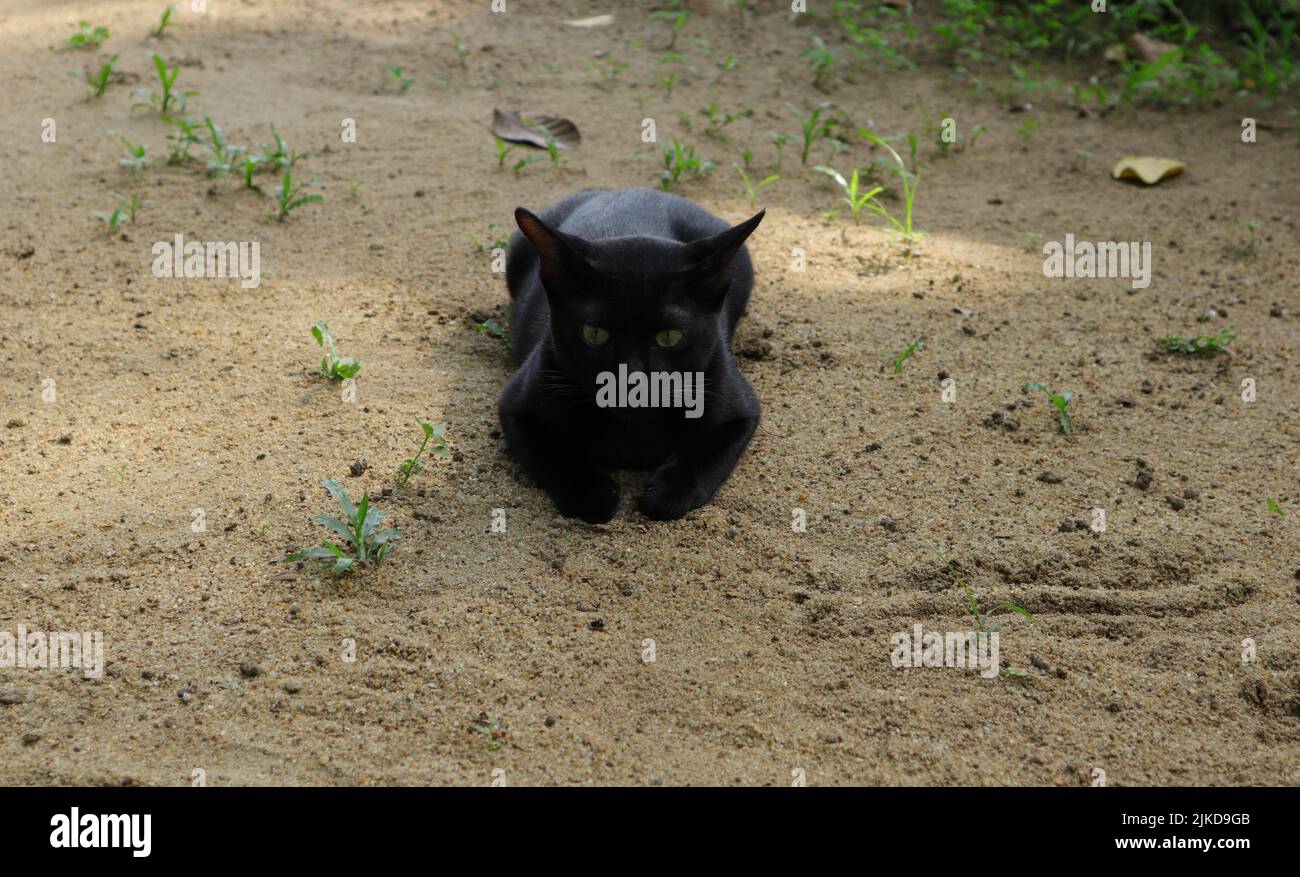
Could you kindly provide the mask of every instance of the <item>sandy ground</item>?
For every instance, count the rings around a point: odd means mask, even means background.
[[[198,768],[210,784],[488,784],[501,769],[508,784],[791,784],[801,769],[808,784],[1093,784],[1277,784],[1300,783],[1300,519],[1295,206],[1300,203],[1296,137],[1280,107],[1260,112],[1259,142],[1241,143],[1239,106],[1192,114],[1129,110],[1087,119],[1062,106],[1036,106],[1037,135],[1017,136],[1023,117],[937,66],[861,71],[815,92],[802,59],[807,30],[767,11],[741,25],[721,4],[698,3],[678,47],[699,71],[666,97],[659,58],[668,29],[635,3],[476,3],[210,2],[202,15],[183,7],[168,39],[147,38],[162,3],[6,0],[0,22],[0,126],[9,137],[0,204],[0,630],[102,630],[108,667],[100,680],[54,670],[0,669],[0,782],[23,784],[189,784]],[[719,162],[714,174],[676,189],[733,222],[750,214],[731,161],[748,144],[760,175],[777,170],[767,131],[799,132],[795,114],[828,99],[887,135],[922,128],[922,107],[989,128],[974,149],[939,158],[927,137],[915,223],[927,236],[909,251],[877,221],[825,220],[836,193],[787,149],[751,249],[759,279],[736,346],[765,411],[747,455],[713,503],[676,523],[650,523],[626,507],[609,526],[589,527],[560,518],[509,457],[495,421],[495,397],[511,365],[474,321],[504,316],[505,282],[467,238],[584,186],[657,185],[657,156],[639,151],[643,117]],[[265,218],[271,202],[193,167],[152,166],[137,185],[119,165],[122,135],[163,155],[166,126],[148,110],[130,111],[130,85],[150,82],[149,50],[181,62],[180,82],[236,143],[268,142],[272,122],[296,149],[316,152],[298,172],[322,180],[325,199],[280,225]],[[379,501],[403,537],[384,566],[346,579],[273,561],[321,535],[309,518],[332,510],[321,477],[380,494],[411,449],[417,416],[446,422],[455,453]],[[1021,676],[891,667],[891,633],[971,629],[971,614],[939,555],[949,556],[984,608],[1012,600],[1034,614],[1002,621],[1001,659]],[[499,170],[486,126],[496,106],[572,117],[585,139],[560,165]],[[1069,233],[1081,240],[1153,241],[1154,281],[1045,278],[1040,247]],[[150,246],[180,233],[190,240],[260,241],[263,281],[154,278]],[[1156,355],[1154,336],[1189,329],[1211,307],[1238,335],[1231,355],[1201,360]],[[319,319],[331,324],[343,352],[363,359],[354,403],[313,372],[320,355],[307,329]],[[1126,152],[1181,157],[1188,172],[1151,189],[1111,181],[1109,165]],[[1020,392],[1026,380],[1074,391],[1076,433],[1062,436],[1045,397]],[[112,237],[88,213],[135,189],[150,201]],[[114,53],[127,80],[91,101],[78,73]],[[56,51],[81,17],[112,30],[99,51]],[[755,112],[726,128],[731,146],[703,134],[699,106]],[[586,61],[603,49],[630,67],[607,85]],[[614,26],[580,31],[559,21],[610,11]],[[381,84],[390,63],[416,80],[405,94]],[[920,337],[925,345],[895,374],[887,357]],[[835,165],[865,164],[871,153],[856,143]],[[1254,252],[1245,249],[1247,219],[1261,223]],[[342,118],[356,119],[357,142],[341,142]],[[462,67],[451,49],[453,32],[471,49]],[[41,142],[42,119],[56,119],[57,142]],[[941,399],[941,374],[955,380],[955,402]],[[1106,532],[1091,531],[1092,508],[1106,510]],[[806,510],[806,533],[791,529],[793,508]],[[1242,402],[1242,379],[1255,379],[1256,401]],[[727,53],[739,67],[713,82]]]

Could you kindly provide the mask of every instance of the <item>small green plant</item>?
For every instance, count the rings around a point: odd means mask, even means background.
[[[433,446],[429,448],[430,453],[444,456],[448,454],[449,450],[445,437],[445,425],[440,423],[432,423],[416,419],[424,435],[417,452],[413,458],[405,460],[397,470],[396,484],[404,487],[411,476],[420,474],[424,468],[420,459],[430,441],[434,442]]]
[[[993,615],[999,611],[1005,609],[1032,620],[1033,616],[1028,610],[1018,604],[1007,602],[1001,603],[986,612],[980,610],[979,603],[973,591],[964,581],[958,572],[954,563],[948,558],[940,554],[941,559],[945,565],[946,570],[955,583],[961,588],[967,604],[968,609],[976,623],[977,629],[981,632],[990,632],[997,631],[1001,624],[997,621],[990,621]]]
[[[808,117],[801,124],[802,143],[801,152],[801,163],[806,165],[812,148],[819,140],[829,135],[832,129],[831,121],[822,119],[823,107],[816,107]]]
[[[1060,431],[1064,434],[1071,434],[1073,430],[1072,419],[1069,408],[1073,395],[1071,391],[1065,390],[1058,394],[1053,392],[1041,383],[1027,383],[1022,385],[1022,392],[1041,392],[1046,395],[1053,406],[1057,409]]]
[[[144,203],[136,191],[128,198],[114,191],[112,194],[118,199],[112,211],[91,211],[93,215],[105,222],[105,230],[111,234],[120,226],[128,222],[133,222],[140,206]]]
[[[255,182],[254,176],[261,168],[264,160],[260,157],[249,154],[244,156],[239,168],[243,188],[251,190],[260,195],[265,194],[261,186]]]
[[[552,167],[558,167],[561,163],[560,153],[557,141],[553,136],[548,135],[546,148],[549,159],[551,163]]]
[[[611,56],[608,60],[594,59],[588,59],[587,63],[589,67],[600,74],[603,86],[607,87],[618,82],[621,76],[629,67],[628,63],[621,62]]]
[[[489,240],[481,240],[471,232],[468,237],[480,251],[487,251],[495,249],[505,249],[508,245],[508,239],[506,231],[499,223],[490,223],[487,231]]]
[[[1266,499],[1266,504],[1270,511],[1280,516],[1285,516],[1285,512],[1275,500],[1271,497]]]
[[[203,143],[196,132],[195,121],[192,117],[182,116],[178,117],[163,117],[163,121],[176,129],[165,137],[170,146],[166,164],[172,165],[184,164],[194,160],[190,153],[191,146]]]
[[[291,170],[297,162],[311,157],[313,153],[309,152],[301,153],[294,151],[278,132],[274,124],[271,124],[271,131],[273,143],[270,147],[259,143],[261,151],[261,158],[266,168],[271,171],[284,170]]]
[[[335,341],[327,325],[323,320],[311,326],[311,332],[320,347],[324,349],[326,354],[321,360],[321,374],[332,381],[346,380],[355,377],[361,367],[361,362],[350,357],[339,357]]]
[[[494,137],[494,141],[497,152],[498,168],[504,168],[507,159],[515,147],[498,137]]]
[[[891,354],[891,363],[895,373],[900,373],[904,364],[912,357],[915,352],[924,348],[923,342],[918,338],[897,354]]]
[[[861,210],[865,207],[872,207],[879,212],[884,210],[873,203],[876,195],[883,191],[883,187],[877,185],[868,190],[862,185],[859,169],[854,168],[848,181],[839,172],[829,166],[820,165],[812,167],[812,170],[825,174],[835,181],[844,194],[841,199],[849,208],[855,223],[859,223]],[[834,218],[839,211],[829,211],[827,217]]]
[[[101,97],[111,81],[115,63],[120,55],[115,54],[110,57],[108,61],[100,67],[97,73],[93,74],[88,71],[85,74],[85,79],[92,89],[90,96],[96,98]]]
[[[719,62],[720,72],[713,82],[718,83],[727,73],[736,68],[737,64],[733,54],[728,54],[720,64]]]
[[[188,98],[197,95],[197,91],[179,91],[175,89],[175,83],[178,76],[180,67],[179,63],[172,66],[169,70],[161,56],[151,52],[151,58],[162,90],[161,94],[142,86],[132,91],[145,99],[135,102],[131,107],[151,107],[157,110],[161,116],[165,117],[174,112],[184,113]]]
[[[1156,338],[1156,343],[1164,352],[1193,356],[1209,356],[1221,353],[1231,353],[1227,346],[1237,337],[1231,330],[1225,328],[1212,335],[1196,333],[1185,337],[1172,334]]]
[[[668,192],[684,172],[688,172],[697,177],[707,174],[713,167],[713,161],[696,155],[694,148],[686,145],[674,138],[671,144],[662,150],[662,157],[664,169],[660,174],[661,188]]]
[[[877,146],[884,147],[895,163],[887,169],[899,176],[902,186],[903,216],[900,220],[873,199],[864,205],[886,219],[905,241],[910,241],[917,237],[913,227],[913,208],[920,175],[916,163],[917,139],[915,133],[908,133],[907,137],[910,153],[912,169],[910,170],[897,151],[886,141],[874,132],[864,128],[859,131],[860,136]]]
[[[939,549],[922,541],[924,546],[934,554],[943,565],[945,571],[953,582],[961,590],[967,609],[970,613],[975,624],[977,632],[991,634],[1000,631],[1001,621],[992,617],[1003,609],[1033,621],[1034,617],[1024,606],[1009,602],[1003,602],[985,612],[980,607],[979,602],[973,590],[964,580],[957,568],[956,564]],[[1025,671],[1009,667],[1004,674],[1010,678],[1019,678],[1026,675]]]
[[[498,723],[494,722],[478,721],[471,726],[476,733],[482,735],[482,741],[486,749],[490,751],[495,751],[501,748],[503,741],[498,738]]]
[[[669,42],[666,46],[661,47],[662,50],[670,50],[674,48],[681,32],[685,26],[689,17],[689,13],[686,9],[657,10],[651,13],[651,19],[669,21],[671,24],[671,34]]]
[[[460,38],[454,34],[452,38],[453,42],[452,46],[458,62],[462,69],[467,69],[467,61],[471,51]]]
[[[320,546],[299,551],[282,558],[282,562],[296,562],[311,559],[333,561],[333,573],[340,574],[370,565],[378,566],[390,551],[394,543],[401,538],[394,528],[377,529],[384,518],[383,512],[370,506],[368,492],[364,492],[359,504],[355,505],[345,489],[333,479],[325,478],[321,483],[335,500],[343,513],[343,518],[326,515],[313,517],[312,522],[323,526],[342,537],[342,548],[323,538]]]
[[[161,39],[165,37],[165,33],[175,12],[175,7],[169,5],[161,14],[158,24],[152,29],[151,34],[155,39]]]
[[[64,49],[75,49],[98,48],[110,35],[108,29],[102,26],[91,26],[87,20],[79,20],[78,25],[78,32],[66,39],[64,45]]]
[[[210,157],[206,169],[209,176],[227,176],[245,151],[244,147],[232,145],[227,142],[222,131],[206,113],[203,118],[203,126],[197,131],[207,131],[206,139],[200,134],[196,133],[199,144],[208,150]]]
[[[833,51],[829,49],[822,38],[814,34],[811,38],[811,46],[800,54],[800,58],[806,58],[814,73],[813,86],[820,89],[824,87],[824,81],[827,75],[832,72],[837,63],[837,59]]]
[[[351,198],[355,200],[359,197],[359,190],[365,184],[361,181],[349,178],[346,181],[349,187],[349,193]]]
[[[390,65],[386,67],[386,83],[391,83],[397,86],[400,93],[405,93],[415,82],[414,78],[405,76],[402,68],[397,66]]]
[[[783,160],[783,149],[794,141],[790,136],[776,131],[769,131],[769,138],[777,154],[777,166],[779,170]]]
[[[304,194],[303,190],[308,186],[317,185],[319,181],[311,180],[300,183],[294,183],[291,169],[286,169],[281,179],[280,185],[274,190],[274,197],[279,211],[268,215],[278,222],[282,222],[289,216],[290,212],[308,204],[319,203],[323,202],[323,197],[318,194]]]
[[[753,114],[751,110],[745,110],[738,113],[720,112],[716,101],[711,101],[710,103],[700,108],[699,112],[709,121],[703,133],[707,136],[725,140],[722,130],[738,119],[745,118]]]
[[[1017,136],[1026,141],[1031,141],[1042,125],[1042,120],[1031,117],[1026,117],[1017,129]]]
[[[148,147],[144,144],[132,144],[127,138],[123,137],[121,142],[126,146],[127,154],[119,162],[120,166],[126,167],[133,177],[139,178],[143,173],[148,161],[147,155]]]
[[[1261,224],[1258,220],[1249,219],[1240,221],[1240,224],[1246,229],[1247,233],[1246,241],[1241,248],[1241,254],[1248,257],[1255,257],[1258,253],[1260,244],[1258,232]]]
[[[758,193],[765,187],[776,182],[781,178],[778,174],[772,174],[756,183],[752,181],[744,167],[733,162],[733,166],[738,172],[741,178],[747,200],[751,209],[755,207]]]
[[[671,98],[673,90],[675,86],[677,78],[676,72],[670,72],[664,76],[660,83],[665,87],[666,97]]]
[[[498,342],[504,349],[508,353],[511,347],[511,337],[509,329],[503,326],[494,320],[489,319],[483,322],[475,324],[474,329],[477,333],[485,334]]]

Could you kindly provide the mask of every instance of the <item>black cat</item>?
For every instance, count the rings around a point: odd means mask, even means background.
[[[583,190],[535,215],[520,207],[514,214],[520,229],[510,241],[506,272],[512,303],[510,324],[513,352],[520,365],[502,391],[497,407],[505,436],[528,474],[552,497],[560,513],[595,524],[611,520],[619,504],[619,487],[609,472],[616,469],[652,469],[638,503],[643,514],[656,519],[676,519],[709,501],[730,474],[758,424],[760,407],[753,389],[735,365],[730,348],[736,324],[745,311],[754,276],[744,242],[763,219],[763,211],[734,228],[684,198],[644,189]],[[609,406],[610,400],[645,403],[647,394],[598,392],[626,374],[629,388],[638,374],[658,384],[658,407]]]

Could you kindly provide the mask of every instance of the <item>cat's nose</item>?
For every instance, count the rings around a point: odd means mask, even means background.
[[[645,371],[644,364],[645,361],[643,357],[634,352],[632,353],[626,353],[623,360],[626,365],[628,374]]]

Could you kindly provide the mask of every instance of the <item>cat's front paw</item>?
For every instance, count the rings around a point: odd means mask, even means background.
[[[708,497],[702,495],[693,473],[677,464],[670,463],[659,468],[650,475],[638,500],[638,508],[647,517],[658,520],[670,520],[679,518],[706,502]]]
[[[620,490],[618,484],[607,474],[596,472],[581,472],[575,474],[549,491],[559,512],[567,517],[578,518],[590,524],[606,523],[614,517],[620,501]]]

